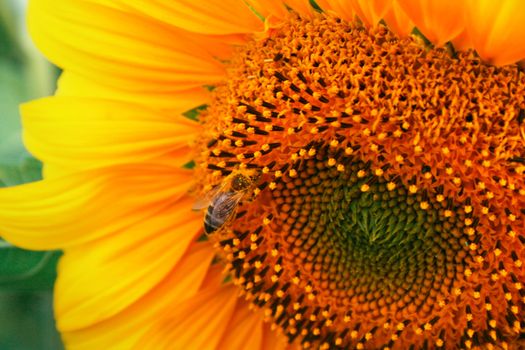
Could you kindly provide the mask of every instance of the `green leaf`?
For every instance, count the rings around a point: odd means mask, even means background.
[[[56,265],[61,253],[57,251],[49,251],[43,252],[29,251],[18,248],[5,241],[0,240],[0,290],[52,290],[56,276]]]

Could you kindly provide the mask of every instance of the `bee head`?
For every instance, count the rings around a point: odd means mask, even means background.
[[[236,173],[232,178],[230,187],[234,191],[242,191],[253,185],[260,177],[260,173],[250,169],[243,172]]]

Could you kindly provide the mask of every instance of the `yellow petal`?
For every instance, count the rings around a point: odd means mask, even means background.
[[[129,349],[133,348],[146,331],[147,326],[158,320],[159,315],[163,315],[165,310],[174,308],[179,304],[192,297],[198,292],[215,252],[211,244],[207,242],[193,244],[165,278],[142,297],[114,316],[89,327],[72,331],[61,330],[63,340],[67,348],[71,350],[116,349]],[[68,288],[59,277],[56,289],[56,299],[57,309],[61,309],[62,288]],[[59,326],[64,322],[59,313],[58,322]],[[86,295],[85,298],[95,298],[98,296]],[[119,280],[120,276],[115,276],[115,280]]]
[[[249,0],[250,5],[254,8],[257,13],[261,14],[264,18],[271,17],[281,19],[288,17],[290,13],[288,9],[289,8],[305,17],[310,17],[313,13],[314,10],[310,4],[309,0]]]
[[[451,41],[462,32],[465,26],[465,2],[450,0],[431,1],[409,0],[397,0],[405,12],[419,30],[433,43],[438,46],[443,46],[446,42]]]
[[[398,0],[393,0],[392,5],[389,10],[384,16],[384,20],[390,30],[391,30],[399,36],[404,37],[408,36],[412,31],[414,27],[414,23],[412,21],[404,11],[399,4]]]
[[[60,96],[110,99],[127,103],[138,104],[154,109],[159,110],[170,117],[179,115],[197,106],[209,103],[210,99],[210,93],[206,88],[200,87],[179,91],[142,91],[128,90],[126,85],[117,87],[104,84],[100,79],[96,80],[90,77],[77,74],[73,72],[67,71],[62,74],[58,81],[58,88],[56,94]]]
[[[184,198],[173,205],[123,230],[108,235],[100,239],[66,250],[60,262],[55,308],[59,330],[69,331],[90,326],[116,314],[145,294],[170,272],[186,251],[190,243],[202,228],[202,216],[191,212],[192,198]]]
[[[214,35],[223,35],[239,33],[252,33],[264,30],[263,23],[247,5],[245,1],[241,0],[215,0],[201,1],[179,0],[136,0],[131,2],[127,1],[123,1],[124,4],[141,14],[183,29],[193,32]]]
[[[217,350],[245,350],[243,349],[257,350],[261,349],[263,342],[263,316],[259,310],[250,310],[247,303],[239,301],[232,316],[225,332],[217,347]]]
[[[286,336],[278,329],[271,330],[271,323],[263,323],[263,343],[260,350],[276,350],[295,349],[299,349],[301,346],[293,346],[288,344],[288,340]]]
[[[200,131],[199,124],[182,116],[167,116],[148,108],[136,104],[89,98],[63,97],[50,97],[24,104],[21,109],[25,131],[24,140],[29,150],[38,158],[47,164],[52,164],[75,170],[80,170],[126,163],[136,163],[160,157],[168,157],[173,165],[181,166],[191,159],[191,147],[193,141]]]
[[[320,0],[316,1],[323,11],[324,12],[332,13],[339,17],[348,21],[353,21],[355,18],[355,13],[352,4],[348,1],[342,1],[334,0],[336,1],[328,0]]]
[[[390,9],[392,0],[348,0],[349,4],[350,4],[357,15],[363,22],[367,26],[376,26]],[[341,2],[345,2],[340,0],[339,0]]]
[[[189,33],[174,27],[168,27],[148,17],[129,13],[104,4],[100,2],[94,3],[77,0],[64,1],[58,0],[35,0],[30,2],[28,13],[29,30],[36,44],[49,59],[62,68],[103,82],[107,85],[119,87],[126,86],[129,91],[172,92],[178,90],[185,90],[220,81],[224,76],[224,67],[205,50],[206,42],[201,35],[199,41]]]
[[[484,59],[498,65],[510,64],[525,58],[525,2],[518,0],[512,0],[490,1],[483,0],[473,1],[466,1],[467,5],[466,15],[467,19],[467,29],[469,37],[479,55]]]
[[[271,16],[277,18],[282,19],[287,17],[289,13],[283,1],[279,0],[249,0],[250,6],[252,6],[256,12],[266,18]]]
[[[164,208],[174,205],[181,197],[185,195],[192,184],[192,171],[180,169],[176,167],[154,164],[133,164],[104,168],[78,173],[62,178],[50,179],[14,187],[0,189],[0,235],[15,244],[30,249],[58,249],[65,248],[121,231],[156,214]]]
[[[237,288],[229,284],[201,290],[197,295],[171,310],[166,310],[166,317],[160,317],[142,338],[135,349],[153,349],[157,350],[168,349],[191,349],[214,350],[226,331],[229,322],[235,309],[237,298]]]
[[[311,5],[309,0],[284,0],[284,3],[291,8],[296,12],[303,16],[307,17],[311,16],[314,12],[314,10],[312,6]]]

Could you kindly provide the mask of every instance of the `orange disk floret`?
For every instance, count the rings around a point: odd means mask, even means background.
[[[518,350],[525,331],[525,272],[522,264],[525,259],[525,186],[523,176],[525,168],[525,76],[515,65],[497,68],[484,64],[471,52],[461,52],[452,58],[446,50],[423,48],[411,38],[399,39],[381,26],[369,32],[360,25],[326,17],[305,20],[297,17],[263,40],[253,42],[241,50],[229,65],[229,80],[214,90],[214,101],[202,116],[206,132],[200,141],[197,172],[204,193],[242,169],[258,173],[257,179],[236,209],[232,219],[210,237],[218,243],[233,279],[249,300],[258,307],[293,341],[305,347],[359,349],[460,348],[471,349],[494,346]]]

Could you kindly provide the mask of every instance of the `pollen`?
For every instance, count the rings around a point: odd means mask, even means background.
[[[219,259],[244,297],[293,343],[304,348],[349,349],[459,349],[520,348],[525,334],[525,269],[525,218],[524,141],[525,75],[517,66],[494,67],[480,61],[475,52],[457,52],[453,57],[447,49],[423,47],[415,37],[399,39],[381,25],[372,30],[331,16],[317,15],[309,19],[295,18],[237,50],[227,68],[228,79],[213,88],[211,104],[198,116],[204,130],[196,148],[196,195],[204,195],[215,187],[239,199],[227,222],[207,238],[216,243]],[[233,175],[241,173],[250,178],[249,189],[236,193],[229,184]]]

